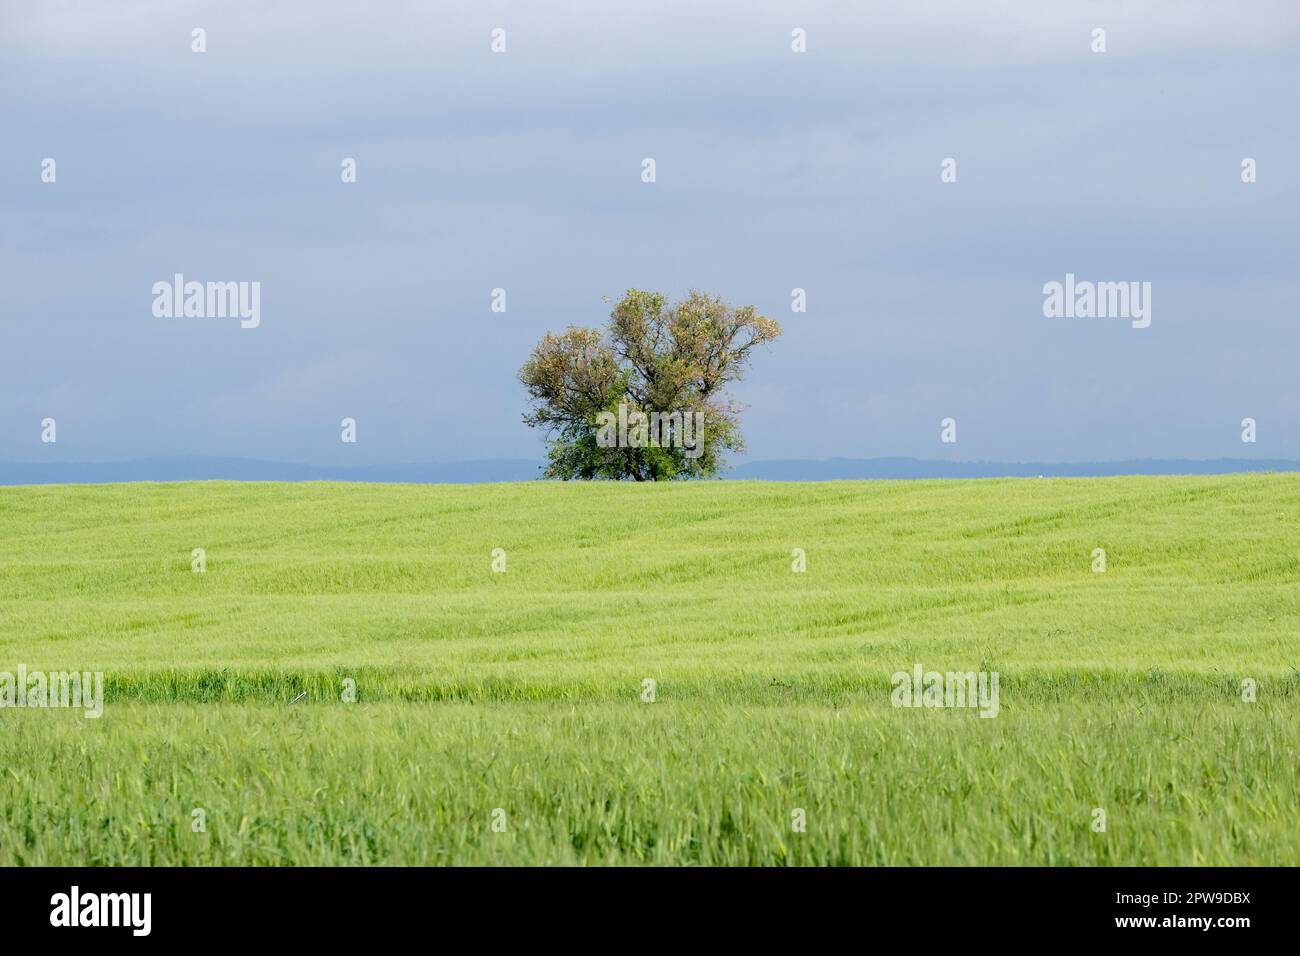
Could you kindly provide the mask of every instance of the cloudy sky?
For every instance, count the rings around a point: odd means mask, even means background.
[[[0,0],[0,278],[0,460],[90,460],[193,454],[362,463],[542,456],[540,436],[520,423],[525,398],[514,374],[542,333],[605,319],[605,298],[629,288],[712,291],[780,319],[786,332],[739,386],[752,458],[906,455],[956,459],[1089,460],[1147,457],[1300,457],[1300,4],[1293,2],[986,2],[923,0],[908,4],[731,2],[215,2]],[[189,279],[261,282],[261,327],[241,330],[236,320],[155,318],[151,286],[180,272]],[[1083,279],[1152,283],[1152,322],[1044,318],[1042,285],[1070,272]],[[342,417],[358,420],[357,445],[338,441]],[[942,418],[957,419],[957,445],[939,443]],[[1245,416],[1258,419],[1258,444],[1239,441]],[[40,443],[43,418],[58,420],[58,444]],[[357,183],[340,182],[342,158],[357,159]],[[807,313],[791,313],[793,288],[807,289]],[[489,311],[495,287],[507,289],[507,313]],[[956,159],[957,183],[941,183],[941,162]],[[206,30],[207,53],[191,52],[193,28]],[[643,158],[655,158],[657,182],[641,182]],[[1257,161],[1257,183],[1240,180],[1245,157]],[[492,29],[505,29],[506,53],[490,51]],[[806,30],[807,53],[791,52],[793,29]],[[57,161],[57,182],[41,182],[43,159]],[[1092,53],[1094,28],[1106,30],[1106,53]]]

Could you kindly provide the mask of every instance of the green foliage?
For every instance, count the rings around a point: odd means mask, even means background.
[[[725,385],[741,379],[754,349],[779,337],[779,325],[750,306],[732,308],[719,298],[692,291],[683,302],[670,305],[662,294],[631,290],[612,309],[607,332],[571,327],[563,335],[545,335],[519,373],[532,401],[523,421],[549,432],[547,477],[565,479],[598,479],[666,480],[716,476],[724,462],[724,452],[744,449],[739,424],[740,409],[724,394]],[[651,422],[648,434],[627,442],[628,430],[621,425],[617,436],[601,423],[612,418],[622,421],[644,414]],[[676,423],[662,430],[656,424],[663,414],[676,414]],[[683,432],[682,420],[699,425]]]

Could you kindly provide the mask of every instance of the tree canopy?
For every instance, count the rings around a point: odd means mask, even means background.
[[[721,470],[724,452],[744,450],[738,407],[724,391],[727,384],[741,379],[756,348],[780,337],[778,322],[758,314],[753,306],[732,307],[718,297],[693,291],[682,301],[673,304],[661,293],[630,290],[614,304],[605,330],[570,326],[562,335],[546,334],[518,374],[531,399],[524,423],[548,431],[548,477],[563,479],[602,479],[663,480],[714,476]]]

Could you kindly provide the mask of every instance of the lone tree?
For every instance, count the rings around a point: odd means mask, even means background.
[[[732,307],[717,297],[693,291],[683,301],[671,305],[663,294],[630,289],[613,307],[606,331],[571,326],[563,335],[546,334],[519,373],[532,401],[523,422],[549,432],[547,477],[563,479],[604,479],[665,480],[715,476],[723,465],[723,450],[740,451],[745,447],[738,423],[741,409],[723,392],[727,383],[740,380],[754,348],[780,337],[778,322],[758,314],[752,306]]]

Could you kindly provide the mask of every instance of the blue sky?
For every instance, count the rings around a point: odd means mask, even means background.
[[[1300,5],[1292,3],[914,3],[899,11],[848,3],[566,3],[562,12],[527,3],[0,3],[0,273],[5,291],[0,372],[0,459],[41,462],[203,453],[336,464],[541,456],[540,436],[520,423],[525,398],[514,374],[542,333],[603,322],[607,297],[631,287],[711,291],[779,318],[786,333],[737,388],[752,458],[906,455],[952,459],[1095,460],[1151,456],[1300,458],[1300,244]],[[1084,279],[1152,282],[1153,323],[1044,318],[1042,286],[1070,272]],[[153,316],[151,286],[179,271],[189,279],[261,282],[261,325]],[[358,443],[339,443],[341,418],[358,420]],[[958,443],[941,445],[939,421],[957,419]],[[58,444],[40,443],[42,418],[58,420]],[[1240,420],[1258,419],[1258,443],[1240,442]],[[790,313],[792,288],[807,289],[808,312]],[[357,159],[358,182],[340,182],[342,158]],[[494,287],[507,289],[508,312],[488,310]],[[1242,158],[1257,160],[1258,182],[1241,183]],[[207,53],[190,52],[193,27],[207,30]],[[957,159],[957,183],[940,182],[940,162]],[[806,29],[808,53],[791,53],[793,28]],[[489,51],[494,27],[506,29],[507,53]],[[57,160],[57,183],[41,183],[43,158]],[[657,182],[641,182],[642,158],[656,159]],[[1106,53],[1089,49],[1096,27],[1106,29]]]

